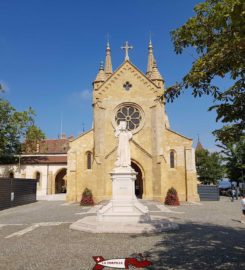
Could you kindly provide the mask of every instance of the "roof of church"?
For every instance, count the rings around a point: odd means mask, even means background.
[[[184,138],[192,141],[194,139],[190,138],[189,138],[177,132],[170,129],[171,128],[167,128],[165,129],[175,134]]]
[[[75,141],[81,137],[82,137],[87,134],[94,131],[94,130],[92,127],[91,129],[84,132],[80,134],[76,137],[75,137],[71,140],[69,141],[71,142]]]
[[[98,87],[97,91],[103,87],[108,81],[114,77],[115,77],[118,72],[124,65],[129,64],[139,72],[150,84],[154,85],[154,87],[160,88],[156,85],[155,81],[153,81],[146,76],[146,74],[145,74],[130,61],[129,60],[125,60],[113,73],[110,77],[106,78],[106,80]]]
[[[106,52],[106,56],[105,67],[102,65],[100,65],[100,68],[98,73],[94,82],[102,82],[102,84],[95,90],[97,90],[103,86],[108,80],[110,78],[126,63],[128,62],[147,79],[157,87],[159,87],[155,82],[155,80],[160,80],[164,81],[162,76],[159,71],[156,64],[156,61],[153,54],[153,48],[151,40],[150,41],[148,47],[148,61],[146,74],[137,68],[126,56],[124,61],[114,72],[112,69],[110,49],[109,43],[107,43]]]

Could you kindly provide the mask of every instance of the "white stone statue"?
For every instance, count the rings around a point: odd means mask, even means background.
[[[116,167],[130,167],[131,165],[130,145],[129,142],[132,138],[132,134],[131,132],[127,130],[126,125],[127,124],[126,121],[120,121],[119,125],[118,126],[115,131],[115,135],[118,139],[119,137],[118,144],[117,153],[117,157],[116,164],[115,162]]]

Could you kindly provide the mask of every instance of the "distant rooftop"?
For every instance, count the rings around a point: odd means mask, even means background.
[[[21,157],[20,162],[22,164],[67,164],[67,156],[40,156],[36,155],[38,156],[32,156],[26,157],[28,156]]]
[[[67,152],[69,148],[69,141],[75,138],[72,136],[71,135],[68,139],[65,135],[66,134],[62,134],[61,138],[57,139],[46,139],[42,140],[28,148],[23,151],[23,154],[32,154],[36,155],[41,154],[67,154]]]
[[[56,154],[67,153],[69,146],[69,139],[63,138],[61,139],[48,139],[40,141],[37,147],[37,152],[35,153],[46,154]]]

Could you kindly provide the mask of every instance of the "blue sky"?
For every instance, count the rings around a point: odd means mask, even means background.
[[[165,85],[169,86],[182,78],[191,66],[193,59],[190,48],[182,55],[175,55],[169,32],[185,23],[188,18],[194,14],[193,7],[200,1],[192,0],[127,0],[123,1],[111,0],[92,0],[86,1],[70,0],[0,0],[0,81],[5,87],[7,91],[4,95],[18,110],[24,110],[30,106],[37,112],[36,123],[45,133],[48,138],[56,138],[60,132],[60,120],[62,114],[63,122],[63,130],[68,136],[72,135],[76,136],[82,132],[84,122],[85,130],[90,129],[92,124],[92,83],[97,73],[100,61],[105,59],[105,49],[107,33],[109,33],[112,55],[112,61],[114,70],[123,62],[124,54],[120,48],[127,39],[134,48],[130,53],[130,60],[141,70],[145,73],[147,62],[147,47],[149,39],[149,35],[151,31],[154,52],[158,67],[165,80]],[[181,96],[173,103],[167,105],[167,111],[172,129],[194,139],[195,146],[198,133],[203,144],[208,149],[215,149],[215,142],[211,132],[221,125],[215,122],[216,112],[207,112],[208,107],[212,104],[212,97],[193,98],[189,92]],[[223,80],[219,82],[221,88],[226,86],[228,82]]]

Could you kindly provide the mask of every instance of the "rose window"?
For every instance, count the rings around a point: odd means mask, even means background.
[[[116,122],[118,126],[121,121],[126,121],[127,123],[127,129],[131,131],[134,130],[136,130],[139,126],[142,119],[140,111],[137,107],[130,105],[125,105],[118,109],[115,116],[115,122]]]

